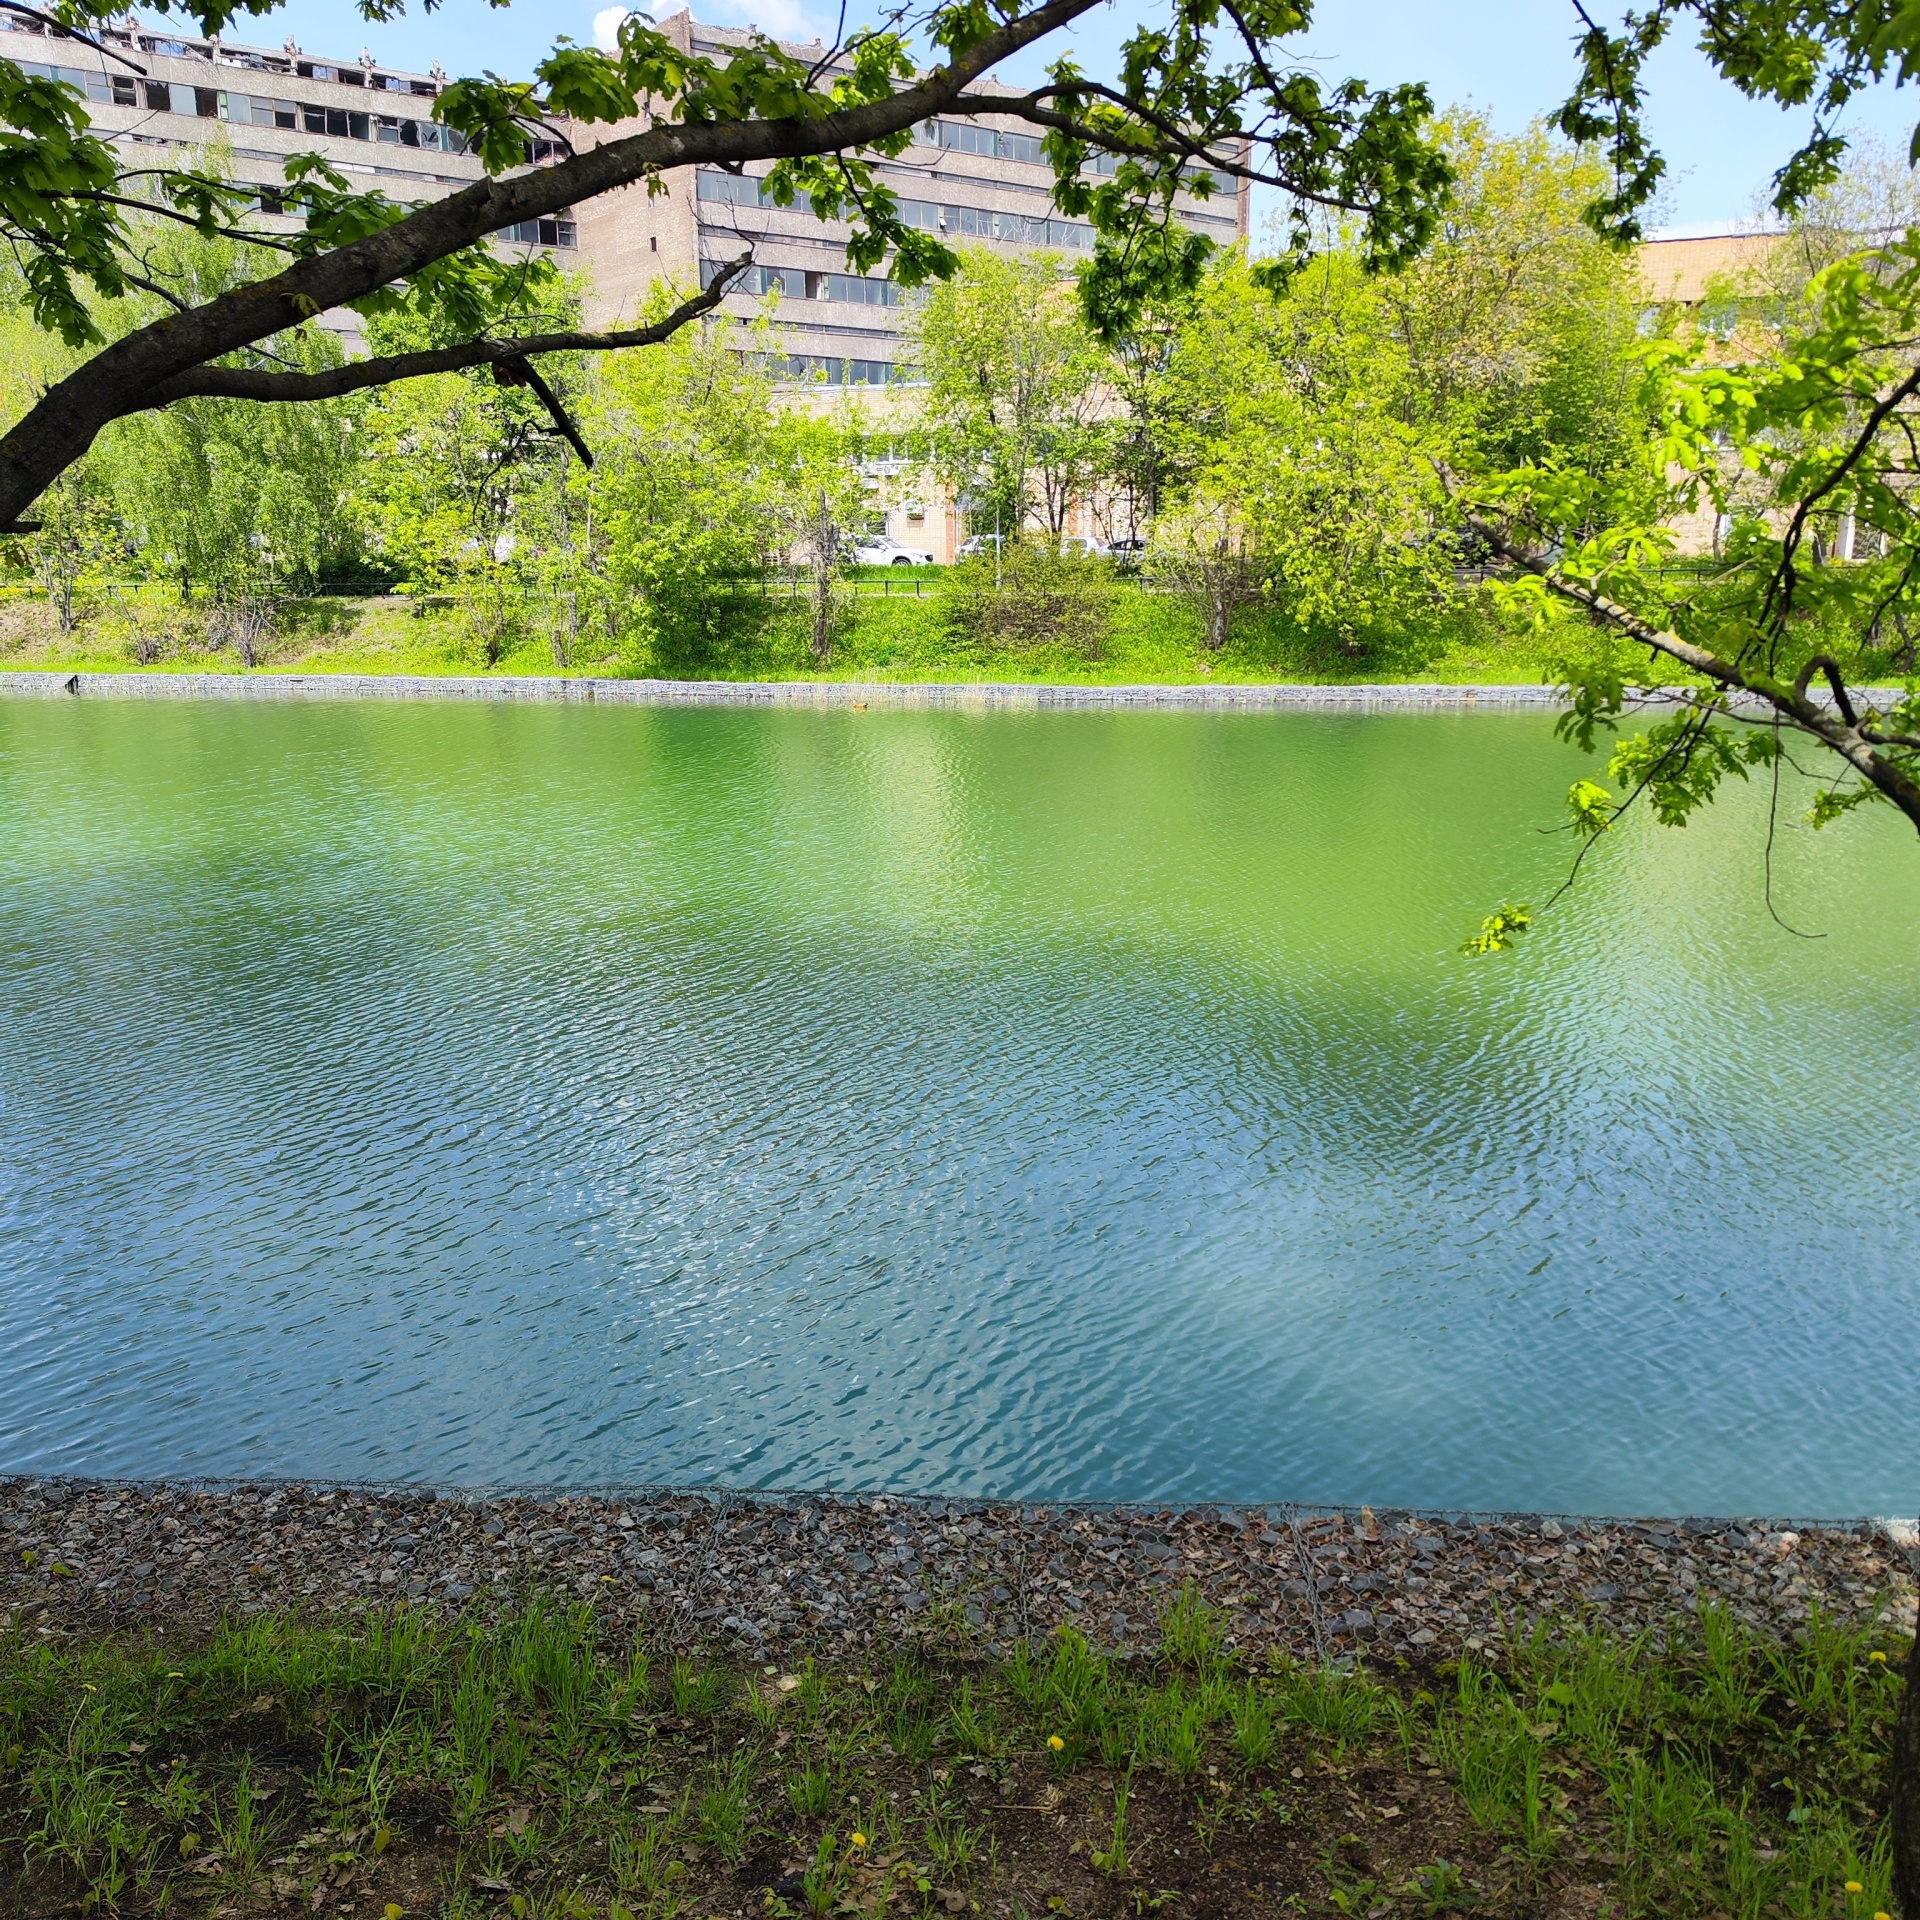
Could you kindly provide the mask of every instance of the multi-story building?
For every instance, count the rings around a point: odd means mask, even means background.
[[[704,284],[751,241],[756,265],[724,304],[737,315],[758,312],[767,292],[779,293],[778,325],[793,374],[832,386],[887,386],[903,377],[904,292],[882,276],[850,274],[845,263],[846,224],[818,220],[804,203],[785,209],[763,199],[758,179],[704,167],[670,179],[660,193],[628,188],[580,209],[580,240],[592,266],[592,310],[602,321],[637,313],[654,281],[667,275],[682,285]],[[927,121],[902,156],[875,164],[878,178],[896,194],[903,219],[952,243],[1059,252],[1067,260],[1093,245],[1087,223],[1062,217],[1052,205],[1053,172],[1031,127],[1009,115]],[[1249,231],[1248,188],[1221,178],[1210,196],[1182,195],[1179,218],[1227,246]],[[749,39],[745,32],[702,24],[684,10],[659,24],[683,51],[724,60]],[[602,130],[601,138],[615,138],[634,129],[627,124]],[[818,44],[790,51],[819,59]],[[1011,92],[988,82],[975,93]]]
[[[579,239],[589,272],[588,312],[598,324],[631,323],[662,277],[684,288],[710,284],[720,269],[751,245],[755,264],[724,300],[724,310],[743,320],[763,314],[772,294],[780,361],[799,398],[900,386],[913,380],[905,336],[910,295],[881,274],[857,275],[846,267],[847,223],[819,220],[803,201],[785,209],[764,198],[759,176],[702,168],[670,177],[656,193],[635,185],[579,208]],[[896,195],[902,219],[955,245],[983,245],[1012,252],[1048,251],[1069,262],[1094,244],[1090,224],[1061,216],[1053,203],[1053,175],[1031,126],[1011,115],[924,122],[899,158],[875,162],[876,176]],[[907,545],[949,560],[968,531],[964,512],[903,462],[881,460],[870,473],[875,520]],[[1183,194],[1176,207],[1180,219],[1225,247],[1246,237],[1251,223],[1247,184],[1216,177],[1211,194]],[[749,40],[745,32],[700,23],[685,10],[658,23],[682,51],[723,61]],[[1099,516],[1074,515],[1074,531],[1110,531]],[[639,122],[596,130],[600,139],[621,138]],[[788,49],[817,61],[826,50],[818,44]],[[972,92],[1012,94],[989,79]],[[1112,169],[1110,157],[1095,156],[1095,171]],[[884,418],[890,396],[872,395]]]
[[[429,117],[446,77],[439,70],[423,75],[380,66],[364,53],[357,63],[310,57],[290,40],[276,52],[131,25],[108,28],[95,37],[122,61],[18,14],[0,13],[0,50],[31,75],[62,80],[85,95],[95,131],[125,150],[133,166],[151,149],[151,164],[185,166],[210,149],[226,152],[234,181],[254,187],[269,226],[278,225],[285,161],[295,153],[319,152],[350,181],[404,200],[431,200],[480,179],[484,171],[462,136]],[[563,261],[576,259],[576,224],[565,216],[526,223],[496,236],[496,244],[554,249]],[[331,322],[350,338],[356,331],[351,315],[336,315]]]
[[[30,73],[64,81],[85,96],[96,131],[125,150],[130,164],[186,165],[220,151],[235,181],[256,191],[258,215],[269,228],[293,224],[283,211],[284,165],[291,155],[316,151],[348,178],[402,201],[431,200],[478,180],[484,171],[461,135],[430,117],[447,75],[410,73],[374,61],[311,57],[290,40],[278,51],[183,36],[130,20],[97,34],[108,54],[21,14],[0,13],[0,50]],[[907,294],[884,277],[846,270],[847,225],[763,200],[759,179],[707,167],[670,177],[657,194],[640,185],[495,235],[496,246],[546,249],[582,276],[590,320],[631,320],[663,277],[684,288],[705,284],[750,241],[756,265],[724,301],[727,312],[754,318],[775,293],[779,352],[797,395],[897,386],[911,378],[904,342]],[[1092,246],[1091,226],[1058,213],[1039,138],[1013,115],[924,122],[909,149],[875,169],[897,198],[903,219],[952,243],[1057,253],[1069,261]],[[1248,187],[1218,178],[1211,193],[1181,195],[1177,217],[1226,246],[1249,233]],[[896,516],[900,534],[947,557],[965,530],[949,502],[934,512],[910,499]],[[698,23],[684,10],[659,24],[684,51],[724,60],[750,40],[746,32]],[[639,122],[600,128],[559,128],[581,141],[620,138]],[[357,318],[344,311],[322,319],[356,347]],[[530,158],[538,166],[565,150],[543,140]],[[912,475],[882,475],[913,492]],[[821,59],[819,44],[792,51]],[[975,93],[1005,92],[988,79]]]

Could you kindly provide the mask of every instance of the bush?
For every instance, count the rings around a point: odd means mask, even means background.
[[[1007,546],[998,567],[991,555],[954,566],[944,586],[952,634],[965,644],[989,652],[1033,653],[1043,650],[1064,651],[1093,662],[1103,658],[1108,642],[1116,590],[1111,568],[1097,561],[1063,556],[1048,549],[1023,544]]]

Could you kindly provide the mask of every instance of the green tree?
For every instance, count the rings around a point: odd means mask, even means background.
[[[1048,545],[1058,546],[1069,511],[1104,469],[1111,438],[1111,364],[1089,326],[1058,258],[1044,253],[1010,257],[970,248],[952,279],[930,291],[909,318],[910,359],[923,382],[919,422],[934,470],[956,493],[973,501],[973,529],[1016,538],[1030,517],[1036,519]]]
[[[760,617],[747,601],[785,539],[788,474],[775,446],[779,433],[766,333],[731,321],[717,321],[676,336],[654,354],[624,357],[602,367],[583,414],[590,434],[604,449],[590,475],[576,474],[574,484],[591,496],[596,540],[604,542],[604,576],[622,652],[632,660],[705,665],[737,638],[743,622]]]
[[[529,80],[464,79],[442,90],[433,113],[466,135],[491,177],[431,205],[410,209],[357,189],[311,155],[290,161],[285,201],[305,217],[298,236],[266,235],[244,224],[250,194],[202,169],[143,170],[139,191],[175,219],[255,246],[256,280],[119,333],[96,315],[145,280],[128,221],[136,184],[73,90],[0,59],[0,150],[16,156],[0,199],[0,233],[23,259],[35,318],[91,357],[14,422],[0,444],[0,527],[8,526],[114,420],[193,397],[311,400],[472,365],[525,366],[534,354],[649,345],[720,299],[724,277],[661,325],[606,333],[513,331],[515,268],[484,245],[490,233],[696,166],[765,167],[764,193],[852,223],[847,258],[861,272],[888,258],[895,279],[914,286],[952,271],[952,251],[905,219],[880,170],[937,113],[1009,112],[1042,129],[1060,210],[1091,222],[1098,240],[1080,280],[1089,315],[1111,332],[1154,290],[1193,284],[1209,246],[1174,217],[1174,201],[1197,163],[1211,180],[1262,179],[1304,205],[1338,206],[1363,221],[1372,258],[1402,259],[1424,239],[1447,169],[1421,132],[1429,103],[1421,88],[1328,87],[1281,52],[1308,16],[1290,0],[1221,11],[1208,0],[1168,0],[1128,37],[1115,86],[1090,80],[1064,50],[1029,91],[976,95],[973,85],[1008,60],[1064,34],[1097,0],[947,0],[836,40],[832,59],[790,53],[760,35],[724,60],[687,55],[641,15],[627,15],[611,52],[561,43]],[[316,314],[346,304],[370,314],[405,305],[443,320],[458,338],[432,351],[376,355],[339,369],[288,368],[245,355]],[[539,169],[525,166],[555,112],[584,127],[634,127]],[[180,10],[213,34],[238,17],[273,13],[279,0],[186,0]],[[61,26],[82,32],[111,18],[106,0],[52,0]],[[361,0],[368,17],[389,18],[399,0]]]

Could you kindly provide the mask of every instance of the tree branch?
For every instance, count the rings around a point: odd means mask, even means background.
[[[145,78],[148,70],[77,28],[66,24],[20,0],[0,0],[0,9],[29,18],[65,37],[73,39]]]
[[[157,408],[188,397],[214,397],[266,402],[305,402],[325,400],[405,380],[480,366],[510,367],[536,354],[573,351],[603,352],[658,344],[695,319],[716,308],[754,256],[750,247],[723,270],[705,291],[685,301],[660,320],[642,328],[603,333],[567,331],[499,340],[481,339],[452,346],[349,362],[337,367],[298,373],[220,366],[195,369],[152,391],[144,407]],[[576,437],[575,444],[588,466],[592,457]]]
[[[1771,707],[1784,723],[1812,736],[1838,755],[1920,829],[1920,783],[1879,750],[1863,731],[1842,691],[1839,712],[1830,711],[1808,698],[1805,676],[1798,687],[1723,659],[1668,629],[1660,629],[1598,590],[1565,575],[1502,526],[1468,506],[1460,506],[1464,520],[1488,544],[1524,570],[1543,580],[1552,592],[1584,608],[1597,619],[1727,691],[1747,695]]]
[[[660,173],[713,164],[806,158],[872,146],[946,108],[984,73],[1093,9],[1099,0],[1045,0],[1005,22],[909,88],[858,105],[770,120],[700,120],[658,123],[555,164],[505,178],[490,177],[412,212],[373,234],[304,259],[267,279],[231,291],[189,312],[138,329],[106,347],[53,388],[0,439],[0,525],[11,521],[115,419],[156,405],[155,395],[186,374],[332,308],[366,297],[509,226],[564,209]]]

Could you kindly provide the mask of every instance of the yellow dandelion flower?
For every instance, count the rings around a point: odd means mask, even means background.
[[[1049,1737],[1047,1744],[1051,1751],[1058,1753],[1064,1751],[1065,1742],[1061,1736],[1056,1734]]]
[[[868,1838],[863,1832],[856,1830],[850,1836],[850,1845],[857,1849],[865,1848],[868,1844]]]
[[[1864,1891],[1863,1884],[1854,1880],[1849,1880],[1844,1883],[1844,1890],[1849,1895],[1856,1895]]]
[[[1881,1651],[1875,1651],[1869,1655],[1870,1662],[1884,1664],[1887,1659],[1887,1655]]]

